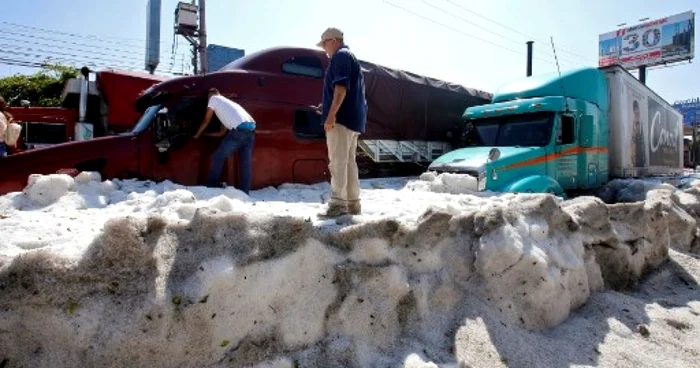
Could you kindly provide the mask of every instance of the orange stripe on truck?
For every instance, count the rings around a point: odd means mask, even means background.
[[[608,147],[592,147],[586,148],[578,147],[574,147],[562,151],[562,152],[543,156],[531,159],[504,167],[503,170],[507,170],[519,168],[555,160],[561,157],[565,156],[578,154],[585,153],[608,153]]]

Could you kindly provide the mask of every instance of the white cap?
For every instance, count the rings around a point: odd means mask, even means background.
[[[321,37],[321,41],[317,43],[317,47],[322,47],[324,42],[331,39],[342,39],[343,37],[343,33],[340,29],[331,27],[327,29],[322,33]]]

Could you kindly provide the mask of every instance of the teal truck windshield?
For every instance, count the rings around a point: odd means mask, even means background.
[[[467,131],[466,144],[472,146],[499,146],[503,147],[510,146],[545,146],[550,142],[554,113],[539,113],[537,114],[530,114],[503,116],[498,117],[474,120],[468,123]]]

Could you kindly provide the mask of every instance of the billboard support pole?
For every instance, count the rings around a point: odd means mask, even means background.
[[[698,152],[697,137],[698,121],[697,116],[697,112],[696,110],[693,125],[693,137],[692,152],[692,156],[693,169],[694,171],[697,166],[697,156]]]
[[[639,78],[640,82],[644,85],[646,85],[646,65],[643,65],[639,67]]]
[[[532,72],[533,52],[533,41],[529,41],[525,44],[527,44],[527,50],[526,71],[526,77],[528,77],[532,76]]]

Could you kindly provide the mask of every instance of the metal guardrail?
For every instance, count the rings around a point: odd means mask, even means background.
[[[407,162],[420,163],[431,162],[452,149],[448,143],[436,141],[406,141],[384,140],[361,140],[357,143],[361,150],[375,162]]]

